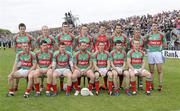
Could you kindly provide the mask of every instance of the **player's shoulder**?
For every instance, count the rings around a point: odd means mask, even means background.
[[[53,55],[57,55],[59,52],[59,50],[55,50],[57,51],[54,51]]]
[[[30,54],[35,55],[35,52],[31,51],[30,50]]]

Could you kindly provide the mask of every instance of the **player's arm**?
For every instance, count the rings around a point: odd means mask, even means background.
[[[131,64],[131,59],[130,52],[128,52],[127,57],[127,62],[128,68],[132,69],[133,70],[134,70],[133,66]]]
[[[69,64],[72,72],[74,71],[73,58],[71,53],[70,56]]]
[[[97,66],[97,58],[95,57],[96,53],[95,52],[93,63],[93,65],[96,71],[99,71],[99,68]]]
[[[165,36],[164,34],[162,40],[163,46],[164,48],[168,48],[167,41]]]
[[[54,52],[52,60],[52,71],[54,71],[56,67],[56,63],[57,65],[56,60],[56,52]]]

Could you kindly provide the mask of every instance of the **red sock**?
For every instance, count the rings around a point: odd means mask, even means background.
[[[133,92],[136,91],[136,81],[132,81],[134,82],[131,82],[131,87]]]
[[[46,90],[46,91],[50,91],[51,86],[52,85],[47,83]]]
[[[104,77],[104,84],[107,89],[107,77]]]
[[[9,91],[10,92],[14,92],[14,88],[10,88]]]
[[[120,90],[119,89],[115,89],[115,92],[120,92]]]
[[[108,88],[110,93],[112,90],[112,86],[113,82],[112,81],[108,81]]]
[[[74,86],[76,90],[80,91],[80,88],[78,86],[78,82],[76,81],[77,82],[73,82],[73,86]]]
[[[60,89],[63,89],[64,83],[61,79],[60,82]]]
[[[30,93],[31,89],[29,89],[27,88],[25,92]]]
[[[53,92],[56,93],[57,93],[57,85],[52,85],[53,89]]]
[[[89,83],[88,87],[89,91],[92,91],[93,85],[92,83]]]
[[[154,89],[154,85],[152,81],[151,80],[150,86],[153,90]]]
[[[78,80],[78,84],[80,87],[81,81],[81,77],[79,77]]]
[[[129,92],[129,88],[126,88],[125,91],[125,93],[128,93]]]
[[[37,83],[36,85],[35,83],[36,92],[40,92],[40,90],[39,83]]]
[[[99,81],[96,81],[95,84],[96,91],[100,92],[99,91]]]
[[[146,91],[150,91],[150,85],[151,85],[150,81],[146,81]]]
[[[67,87],[66,92],[69,93],[71,89],[71,86],[67,85]]]

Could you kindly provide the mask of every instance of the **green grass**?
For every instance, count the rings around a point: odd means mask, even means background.
[[[163,90],[160,94],[157,90],[153,91],[151,96],[146,96],[143,91],[140,91],[137,96],[133,96],[129,97],[124,94],[124,92],[118,97],[108,96],[107,93],[100,94],[97,98],[97,96],[91,97],[81,97],[83,96],[74,97],[71,93],[71,96],[67,97],[66,97],[64,93],[62,93],[56,97],[46,97],[44,94],[40,97],[35,97],[33,96],[34,92],[30,98],[26,99],[22,97],[26,85],[25,80],[21,79],[19,86],[19,90],[15,95],[14,97],[6,97],[6,94],[8,90],[7,77],[7,76],[10,72],[11,71],[15,56],[14,49],[8,49],[5,51],[1,49],[0,52],[0,111],[51,111],[55,110],[66,111],[121,111],[158,111],[180,111],[180,60],[178,59],[167,59],[165,64],[164,67],[164,85]],[[155,74],[155,81],[157,81],[157,74]],[[157,82],[155,82],[155,85],[157,89]]]

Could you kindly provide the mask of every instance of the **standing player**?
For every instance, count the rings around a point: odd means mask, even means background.
[[[51,65],[52,61],[53,54],[52,52],[48,50],[48,43],[44,40],[43,39],[39,45],[40,45],[40,52],[39,50],[36,54],[37,66],[37,68],[34,73],[33,78],[34,76],[34,81],[36,92],[35,96],[40,96],[39,79],[38,77],[43,76],[43,74],[47,75],[47,91],[49,91],[48,87],[49,83],[50,85],[52,81],[52,63]],[[51,94],[48,92],[46,92],[46,95],[48,96]]]
[[[8,77],[9,87],[9,91],[7,95],[8,96],[14,96],[14,79],[19,78],[17,79],[24,78],[28,77],[28,85],[24,95],[25,98],[29,97],[29,94],[31,90],[33,78],[33,72],[36,66],[36,58],[34,53],[30,51],[29,52],[29,47],[28,43],[22,43],[21,46],[22,44],[23,51],[19,52],[16,56],[15,64],[14,64],[12,72],[10,73]]]
[[[79,86],[78,88],[77,78],[82,77],[80,76],[84,75],[90,78],[89,84],[88,85],[89,93],[92,97],[93,96],[92,89],[94,82],[95,76],[92,70],[93,63],[92,60],[92,54],[91,56],[90,52],[87,51],[86,46],[87,48],[87,43],[85,42],[81,42],[80,45],[80,51],[78,51],[75,55],[73,61],[74,59],[74,62],[75,66],[74,64],[75,70],[73,72],[72,78],[73,84],[75,87],[76,91],[74,95],[77,96],[79,94],[80,90]]]
[[[87,51],[91,52],[93,48],[93,43],[92,38],[88,33],[88,29],[87,25],[82,25],[80,31],[80,35],[76,37],[75,42],[76,47],[75,45],[75,51],[79,51],[80,49],[81,42],[85,42],[87,46]]]
[[[134,49],[130,50],[127,55],[127,62],[129,70],[131,80],[130,81],[132,90],[132,94],[135,95],[137,94],[136,85],[136,75],[143,77],[146,77],[146,94],[149,95],[150,95],[150,88],[151,78],[151,74],[146,70],[145,69],[145,61],[144,52],[139,49],[140,42],[138,41],[133,41],[133,43]]]
[[[70,33],[69,29],[70,31],[69,26],[69,24],[67,22],[63,22],[62,25],[62,33],[58,34],[55,38],[57,44],[62,43],[60,42],[64,42],[66,46],[66,50],[69,52],[72,52],[73,48],[74,39],[74,35],[71,33]]]
[[[109,51],[110,49],[110,40],[109,42],[110,38],[107,36],[106,31],[106,26],[103,24],[102,23],[99,27],[99,32],[94,38],[94,46],[95,44],[94,49],[95,51],[94,52],[98,50],[98,46],[99,42],[104,42],[104,46],[105,44],[104,49],[105,51]]]
[[[115,25],[114,34],[111,38],[112,40],[111,41],[112,43],[111,50],[115,49],[115,46],[114,48],[116,41],[120,40],[123,44],[123,49],[126,51],[129,47],[128,48],[129,42],[129,40],[125,34],[123,34],[123,26],[121,24],[117,24]]]
[[[102,76],[103,78],[108,76],[108,84],[109,92],[108,90],[109,95],[112,95],[112,74],[110,70],[110,63],[109,58],[110,60],[109,54],[108,52],[104,50],[105,44],[104,42],[100,42],[96,45],[98,45],[98,51],[95,52],[94,56],[94,60],[95,76],[95,81],[96,95],[100,94],[99,93],[99,77]]]
[[[125,69],[126,54],[124,50],[123,49],[123,43],[119,40],[115,42],[115,50],[111,51],[110,56],[111,65],[112,69],[112,74],[113,74],[112,76],[115,89],[115,96],[119,96],[120,90],[119,91],[118,79],[117,81],[118,76],[122,75],[126,78],[124,78],[125,82],[125,93],[130,96],[131,95],[129,89],[129,72],[126,70]]]
[[[67,77],[67,81],[66,96],[69,96],[70,94],[71,87],[72,83],[71,79],[72,73],[71,71],[73,71],[73,65],[72,54],[65,50],[66,46],[62,41],[59,45],[60,45],[59,50],[55,52],[54,51],[53,58],[52,68],[53,72],[53,80],[52,84],[53,88],[53,95],[51,96],[57,96],[57,88],[56,79],[59,77],[63,77],[61,76],[65,77],[63,76]]]
[[[42,29],[42,35],[40,35],[37,39],[36,43],[39,48],[41,41],[45,40],[47,42],[48,48],[52,53],[54,50],[55,41],[53,37],[50,35],[49,36],[49,31],[48,26],[43,26]]]
[[[166,37],[162,33],[158,31],[157,26],[156,22],[155,24],[154,22],[152,25],[152,32],[146,37],[148,48],[148,61],[150,72],[152,77],[152,81],[153,81],[154,75],[154,67],[156,64],[158,75],[159,84],[158,86],[158,90],[161,91],[162,87],[163,78],[162,65],[164,61],[163,59],[162,52],[161,52],[163,48],[164,47],[162,46],[167,47]],[[152,90],[154,87],[153,82],[151,85]]]

